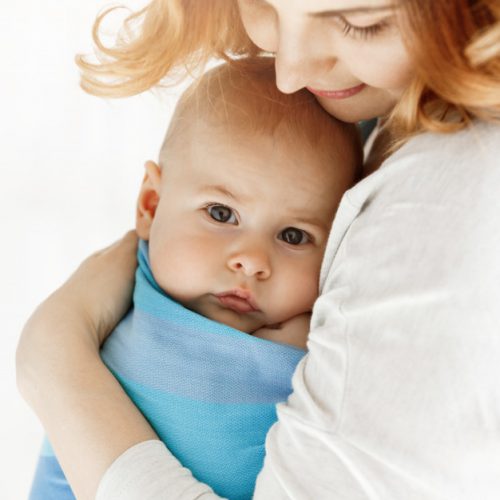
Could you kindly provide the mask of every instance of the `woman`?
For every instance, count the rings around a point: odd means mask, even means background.
[[[211,57],[270,52],[276,56],[277,85],[284,93],[307,87],[330,114],[348,122],[377,117],[382,125],[366,160],[366,173],[375,171],[347,193],[338,209],[323,266],[320,297],[314,309],[308,354],[295,373],[293,397],[278,409],[279,421],[268,434],[266,462],[257,482],[255,498],[436,499],[496,498],[500,489],[500,390],[498,386],[500,348],[498,300],[500,296],[500,234],[497,221],[500,205],[500,9],[496,0],[399,0],[270,0],[208,1],[155,0],[133,20],[140,27],[134,39],[111,50],[99,45],[104,58],[97,68],[79,60],[84,70],[83,85],[88,91],[102,95],[127,95],[143,91],[186,65],[192,71]],[[86,260],[75,274],[38,309],[25,327],[18,351],[18,378],[21,391],[40,417],[78,498],[101,498],[215,498],[208,488],[191,477],[172,457],[99,360],[98,347],[128,308],[135,260],[135,236],[127,235],[121,242]],[[115,83],[98,83],[103,73]]]

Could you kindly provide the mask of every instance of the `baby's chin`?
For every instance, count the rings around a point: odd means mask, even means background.
[[[240,331],[251,334],[257,330],[265,326],[265,321],[261,318],[257,317],[257,313],[240,314],[228,309],[221,308],[220,310],[214,311],[210,311],[210,313],[205,314],[208,318]]]
[[[207,318],[243,332],[251,334],[252,333],[268,324],[265,314],[261,311],[245,313],[240,313],[233,310],[220,304],[210,295],[191,300],[183,300],[178,297],[173,297],[187,308]]]

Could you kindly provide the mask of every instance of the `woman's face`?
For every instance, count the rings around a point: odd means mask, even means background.
[[[277,86],[283,93],[291,93],[305,87],[315,94],[323,108],[334,116],[344,121],[351,122],[385,115],[392,109],[411,80],[412,66],[409,56],[403,44],[397,21],[397,8],[395,2],[390,0],[238,0],[242,20],[248,34],[254,43],[262,49],[275,54],[276,62]]]

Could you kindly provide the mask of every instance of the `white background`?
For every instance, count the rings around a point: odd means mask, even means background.
[[[135,198],[142,178],[144,160],[155,159],[176,97],[173,91],[159,91],[121,100],[105,100],[86,95],[78,86],[78,71],[73,61],[75,53],[92,51],[91,26],[96,15],[106,5],[103,0],[27,0],[3,2],[0,18],[0,171],[1,256],[0,317],[3,326],[0,354],[0,499],[18,500],[27,498],[43,431],[35,416],[16,392],[14,360],[16,344],[23,324],[37,304],[63,281],[85,256],[116,239],[133,226]],[[124,0],[127,5],[136,8],[144,2]]]

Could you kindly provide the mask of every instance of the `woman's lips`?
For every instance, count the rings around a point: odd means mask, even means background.
[[[230,291],[221,293],[215,295],[223,306],[236,312],[242,314],[259,311],[257,306],[250,293],[246,291],[240,290],[232,290]]]
[[[363,90],[367,85],[363,83],[361,84],[350,88],[339,90],[320,90],[309,87],[306,88],[312,93],[318,96],[323,97],[334,99],[343,99],[354,96]]]

